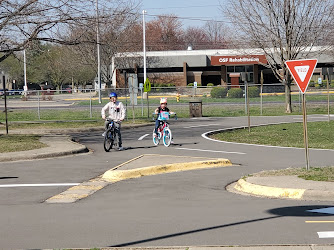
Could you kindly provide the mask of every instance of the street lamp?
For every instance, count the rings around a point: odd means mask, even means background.
[[[26,61],[26,52],[24,48],[23,52],[24,58],[24,92],[26,96],[28,88],[27,85],[27,76]]]
[[[101,96],[101,74],[100,67],[101,69],[100,54],[100,48],[99,31],[99,15],[98,4],[98,0],[96,0],[96,19],[97,25],[96,29],[97,43],[97,51],[98,69],[98,85],[99,91],[98,89],[99,97],[99,103],[102,103]]]
[[[144,85],[146,81],[146,54],[146,42],[145,27],[145,13],[147,13],[144,9],[143,12],[143,39],[143,51],[144,67]]]

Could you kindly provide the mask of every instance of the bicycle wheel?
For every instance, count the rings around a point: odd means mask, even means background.
[[[171,131],[168,127],[164,129],[163,138],[163,144],[167,147],[169,147],[171,143],[172,137],[172,133]]]
[[[153,131],[152,136],[154,145],[158,145],[160,141],[161,135],[159,137],[159,132],[161,134],[159,131],[156,137],[155,134],[155,129],[153,129]]]
[[[113,146],[114,142],[114,138],[113,131],[109,129],[108,129],[105,134],[104,141],[104,148],[106,152],[109,152],[110,150]]]

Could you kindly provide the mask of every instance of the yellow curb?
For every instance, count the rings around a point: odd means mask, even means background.
[[[263,186],[250,183],[242,179],[239,179],[239,180],[234,187],[236,190],[247,193],[255,195],[270,197],[275,198],[282,198],[297,199],[301,199],[303,195],[306,190],[304,189],[282,188]]]
[[[112,170],[114,169],[109,170],[103,174],[102,179],[111,182],[117,182],[125,179],[138,178],[144,176],[156,175],[158,174],[175,172],[199,169],[210,168],[221,167],[232,166],[231,160],[221,158],[221,159],[192,162],[161,165],[134,169],[130,170]]]
[[[104,187],[106,186],[99,185],[101,186],[85,185],[79,185],[72,187],[67,190],[99,190],[103,188]]]

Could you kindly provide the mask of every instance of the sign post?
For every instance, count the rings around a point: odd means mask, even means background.
[[[306,106],[305,93],[306,91],[310,80],[315,68],[317,64],[317,59],[307,59],[303,60],[290,60],[285,62],[285,63],[299,88],[299,89],[302,94],[302,106],[303,118],[304,140],[305,149],[306,163],[306,169],[309,170],[309,153],[308,146],[307,125]]]
[[[146,80],[144,84],[144,92],[147,92],[147,106],[148,114],[148,118],[150,118],[149,109],[149,101],[148,92],[152,91],[151,90],[151,84],[148,78],[146,78]]]

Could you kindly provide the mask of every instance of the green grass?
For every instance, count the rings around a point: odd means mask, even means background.
[[[307,168],[290,168],[286,169],[278,170],[263,171],[259,173],[253,174],[253,176],[260,176],[264,177],[269,176],[297,176],[300,178],[307,180],[320,181],[324,181],[333,182],[334,180],[334,167],[330,167],[326,166],[328,167],[310,167],[309,171],[305,169]]]
[[[248,132],[248,128],[244,129],[238,129],[224,132],[212,135],[213,138],[220,140],[234,142],[254,144],[271,145],[276,146],[295,147],[304,148],[303,123],[290,123],[288,124],[270,125],[251,128],[251,133]],[[334,137],[333,133],[334,125],[334,121],[329,122],[308,122],[307,126],[308,128],[308,144],[310,148],[334,149]]]
[[[19,151],[24,151],[41,148],[46,147],[46,145],[40,142],[39,141],[40,136],[30,135],[0,135],[0,153],[12,152]]]

